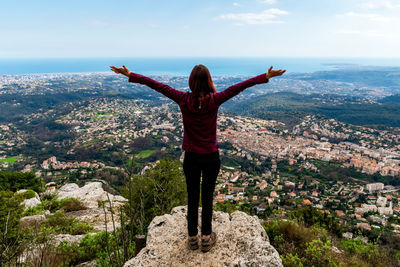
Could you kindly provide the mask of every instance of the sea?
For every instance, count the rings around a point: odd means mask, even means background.
[[[156,58],[143,58],[79,58],[37,59],[0,59],[0,75],[13,75],[28,74],[51,73],[72,73],[95,72],[106,72],[110,71],[109,66],[120,66],[125,65],[132,71],[147,75],[179,75],[188,76],[194,65],[202,64],[207,66],[213,76],[240,76],[253,75],[266,72],[271,65],[276,69],[286,69],[288,73],[306,73],[320,71],[332,70],[345,67],[373,66],[384,67],[400,67],[400,58],[294,58],[270,57],[252,57],[243,58],[227,57],[175,58],[170,57]]]

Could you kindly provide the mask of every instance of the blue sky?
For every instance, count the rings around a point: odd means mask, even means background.
[[[1,12],[0,21],[0,58],[66,58],[89,57],[228,57],[236,56],[291,57],[400,57],[400,0],[238,0],[234,1],[222,0],[106,0],[74,0],[36,0],[2,1],[0,3]]]

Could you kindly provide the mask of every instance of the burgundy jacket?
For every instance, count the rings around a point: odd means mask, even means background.
[[[210,96],[201,109],[196,110],[191,103],[192,93],[190,92],[183,92],[145,76],[131,72],[129,79],[130,82],[143,84],[161,93],[176,102],[179,106],[182,113],[184,129],[184,134],[182,148],[184,151],[197,153],[200,154],[206,154],[215,152],[218,150],[218,146],[216,133],[217,125],[217,115],[219,106],[245,89],[258,84],[267,83],[268,80],[265,73],[254,77],[231,86],[222,92],[210,93]]]

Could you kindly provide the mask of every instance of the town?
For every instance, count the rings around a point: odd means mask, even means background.
[[[301,123],[289,130],[282,122],[221,113],[218,122],[218,135],[222,165],[216,188],[215,204],[223,202],[243,204],[249,202],[257,214],[261,214],[269,207],[277,210],[284,216],[286,210],[300,206],[311,205],[340,219],[344,229],[355,227],[365,230],[384,227],[389,223],[395,233],[400,233],[399,211],[400,196],[399,192],[400,156],[399,135],[397,131],[381,130],[351,125],[334,120],[311,115],[305,117]],[[38,176],[42,176],[50,188],[60,187],[79,171],[78,179],[87,179],[89,173],[109,169],[124,171],[124,166],[110,159],[100,160],[93,151],[102,150],[115,159],[122,155],[133,156],[144,170],[160,158],[171,154],[182,160],[183,156],[180,146],[183,134],[181,116],[175,104],[163,100],[160,105],[154,106],[149,100],[125,99],[100,97],[76,102],[62,114],[53,109],[40,113],[32,113],[24,117],[24,123],[28,124],[44,118],[52,118],[57,125],[62,125],[72,133],[69,138],[44,142],[45,145],[55,147],[54,151],[65,150],[65,155],[61,157],[53,155],[36,157],[31,152],[24,155],[23,151],[30,141],[30,133],[18,128],[17,124],[9,123],[0,125],[0,166],[4,169],[19,167],[21,172],[33,171]],[[138,151],[138,140],[147,144]]]

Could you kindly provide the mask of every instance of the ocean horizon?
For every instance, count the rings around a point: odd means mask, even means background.
[[[126,65],[132,71],[148,75],[189,75],[194,65],[203,64],[207,66],[213,76],[241,76],[254,75],[266,72],[271,65],[276,69],[286,69],[288,73],[302,73],[332,70],[342,67],[377,66],[382,67],[400,67],[400,58],[306,58],[260,57],[255,58],[249,57],[244,58],[234,57],[217,57],[169,58],[100,58],[52,59],[0,59],[0,75],[16,75],[29,74],[52,73],[71,73],[94,72],[108,72],[111,65],[118,66]]]

